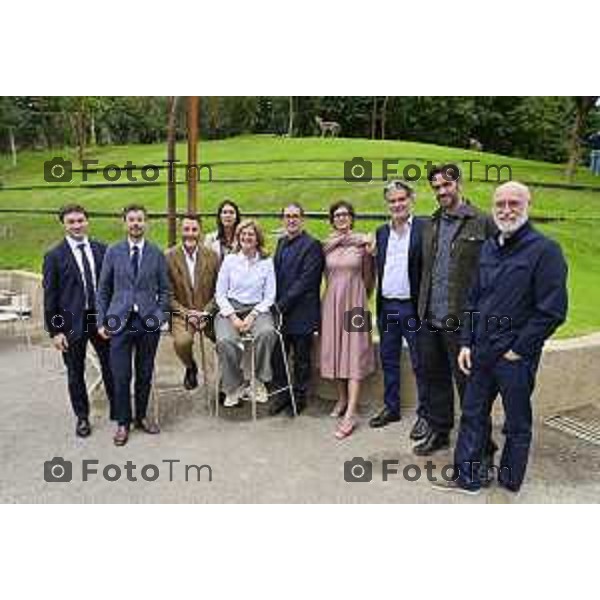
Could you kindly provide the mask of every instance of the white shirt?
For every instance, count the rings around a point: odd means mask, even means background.
[[[401,300],[410,299],[411,295],[410,283],[408,265],[410,238],[412,226],[412,215],[400,232],[397,232],[391,224],[384,266],[384,271],[382,281],[382,295],[386,298],[403,299]]]
[[[145,241],[143,238],[142,240],[138,242],[134,242],[130,239],[128,238],[129,249],[129,253],[130,257],[131,258],[133,254],[133,249],[136,245],[139,249],[139,260],[138,269],[140,267]]]
[[[87,297],[87,293],[85,276],[81,251],[79,248],[80,244],[84,244],[84,251],[89,262],[92,274],[92,279],[95,291],[97,286],[96,269],[93,253],[89,241],[87,237],[82,238],[81,240],[77,240],[69,236],[66,236],[66,240],[70,247],[79,269],[84,289],[86,295],[83,297]]]
[[[134,246],[137,246],[139,250],[138,253],[138,274],[141,264],[142,257],[144,245],[145,242],[143,238],[138,242],[134,242],[128,237],[129,251],[129,255],[130,259],[132,259]],[[135,302],[133,305],[133,312],[138,313],[139,311],[139,307]]]
[[[197,246],[191,255],[189,254],[184,245],[182,248],[186,263],[188,272],[190,279],[192,288],[196,287],[195,286],[195,272],[197,260],[198,252]]]
[[[275,301],[276,293],[276,280],[273,262],[271,258],[261,258],[257,255],[254,259],[248,259],[243,253],[239,252],[225,257],[219,272],[216,287],[216,300],[222,316],[227,317],[236,312],[229,299],[233,299],[241,303],[255,305],[254,310],[261,313],[268,312]]]

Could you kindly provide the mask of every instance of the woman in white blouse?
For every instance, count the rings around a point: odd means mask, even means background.
[[[226,255],[230,254],[234,249],[235,235],[236,229],[241,220],[240,210],[236,203],[227,198],[218,206],[216,220],[217,230],[206,235],[204,239],[204,245],[215,252],[219,258],[221,263]]]
[[[235,252],[225,257],[218,275],[216,290],[216,301],[219,308],[215,321],[216,346],[220,362],[222,387],[226,394],[225,406],[236,406],[244,393],[242,368],[243,348],[240,338],[243,333],[250,332],[254,337],[257,386],[256,399],[260,402],[267,402],[268,394],[264,384],[272,381],[271,356],[277,339],[271,310],[276,298],[276,282],[273,262],[265,250],[263,233],[255,220],[244,220],[238,226],[235,233]]]

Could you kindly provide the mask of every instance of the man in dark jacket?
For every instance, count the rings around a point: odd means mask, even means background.
[[[462,197],[459,179],[459,169],[454,165],[447,165],[430,170],[428,177],[439,205],[423,233],[423,263],[419,301],[419,315],[421,322],[418,338],[419,354],[425,368],[427,413],[429,430],[421,443],[414,447],[416,455],[429,455],[438,450],[449,447],[449,434],[454,424],[454,399],[453,379],[456,384],[461,402],[464,396],[465,378],[457,365],[459,347],[458,332],[459,320],[463,313],[467,294],[478,268],[481,245],[495,230],[492,220]]]
[[[274,257],[277,286],[276,303],[282,315],[282,331],[286,354],[293,352],[293,387],[298,413],[305,407],[311,375],[311,356],[314,331],[318,330],[320,323],[320,286],[324,263],[324,259],[320,243],[304,231],[304,212],[302,206],[297,203],[291,203],[283,209],[282,214],[286,234],[279,240]],[[287,386],[287,381],[281,348],[278,343],[273,356],[274,384],[276,390]],[[293,415],[289,393],[282,393],[276,396],[270,411],[274,415],[284,410]]]
[[[421,240],[424,221],[412,215],[415,193],[411,186],[402,181],[391,181],[384,187],[384,195],[392,221],[378,228],[376,234],[376,260],[378,279],[376,302],[378,327],[380,334],[380,355],[384,378],[384,408],[370,420],[370,427],[382,427],[400,419],[400,360],[403,341],[407,343],[418,390],[417,413],[418,418],[410,434],[412,439],[420,439],[428,429],[425,417],[424,384],[417,348],[417,301],[420,283],[421,267]]]
[[[95,301],[99,276],[107,246],[102,243],[88,238],[88,216],[84,207],[74,204],[68,204],[59,211],[59,218],[65,230],[65,239],[45,255],[43,265],[44,310],[45,326],[56,349],[61,352],[67,369],[68,389],[72,407],[77,419],[76,436],[87,437],[91,432],[89,417],[89,402],[85,376],[86,353],[88,341],[93,345],[99,360],[103,380],[110,407],[110,418],[114,419],[114,408],[113,404],[114,390],[109,361],[109,343],[98,336],[95,314]]]
[[[481,486],[481,464],[488,436],[488,422],[495,397],[500,393],[505,411],[504,431],[506,438],[498,471],[498,484],[511,491],[518,491],[524,478],[532,435],[532,416],[531,397],[544,342],[565,321],[567,310],[567,266],[559,245],[534,229],[528,222],[530,193],[527,187],[517,182],[509,182],[497,188],[493,203],[494,221],[501,232],[483,245],[477,276],[469,296],[466,319],[461,328],[461,349],[458,361],[460,368],[468,378],[455,454],[455,464],[458,471],[457,480],[436,487],[477,494]]]

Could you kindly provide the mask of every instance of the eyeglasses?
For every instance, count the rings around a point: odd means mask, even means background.
[[[350,216],[350,213],[346,211],[341,211],[343,212],[337,212],[333,214],[333,218],[337,218],[348,217]]]
[[[284,214],[284,218],[288,220],[296,219],[300,219],[303,217],[299,214]]]

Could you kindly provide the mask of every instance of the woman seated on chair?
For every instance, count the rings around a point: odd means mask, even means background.
[[[271,357],[277,338],[271,309],[274,303],[276,294],[276,281],[273,262],[265,250],[263,232],[254,220],[244,220],[238,226],[235,233],[235,252],[225,257],[218,275],[216,287],[216,300],[219,310],[215,320],[216,347],[220,364],[222,387],[226,394],[225,405],[229,407],[238,404],[245,391],[242,363],[244,349],[243,338],[251,337],[255,355],[256,402],[267,402],[268,396],[265,384],[272,380]]]

